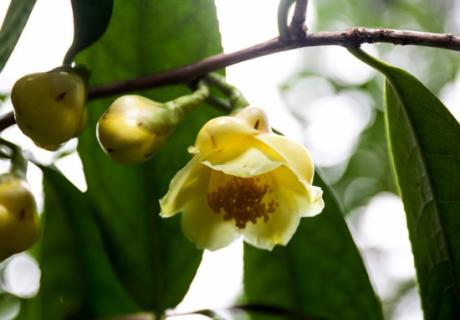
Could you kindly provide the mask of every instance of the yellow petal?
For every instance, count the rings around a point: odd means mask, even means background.
[[[319,213],[319,207],[316,202],[312,203],[306,187],[301,183],[293,172],[285,167],[280,167],[269,174],[271,175],[273,186],[272,197],[278,205],[276,211],[270,214],[268,221],[260,219],[254,224],[249,222],[242,232],[246,242],[259,248],[271,250],[276,245],[286,245],[292,237],[298,226],[301,218],[305,213],[310,216]]]
[[[209,179],[209,168],[201,164],[199,158],[195,156],[187,163],[185,167],[178,171],[171,181],[169,187],[167,194],[160,200],[161,213],[159,214],[164,218],[173,216],[182,210],[190,199],[190,197],[193,201],[194,192],[205,183],[207,188],[207,179]]]
[[[218,117],[211,120],[206,123],[199,132],[195,142],[195,148],[205,157],[217,152],[227,152],[228,148],[243,143],[246,137],[252,136],[258,133],[258,131],[250,127],[245,121],[229,116],[224,116],[222,117]]]
[[[233,222],[229,220],[225,221],[222,214],[214,213],[209,207],[207,201],[207,185],[202,188],[199,193],[195,193],[194,197],[190,197],[183,210],[181,221],[183,231],[186,237],[196,245],[200,249],[216,250],[224,247],[228,245],[233,241],[240,236]]]
[[[224,152],[216,154],[203,162],[203,164],[214,170],[220,171],[228,175],[240,177],[251,177],[269,172],[279,167],[283,163],[272,158],[276,156],[270,149],[265,147],[254,139],[253,140],[253,145],[243,146],[240,144],[236,145],[232,148],[231,146]]]
[[[183,169],[178,172],[171,182],[169,191],[160,201],[161,211],[160,215],[163,217],[171,217],[180,211],[182,212],[181,223],[183,231],[187,238],[194,243],[200,249],[216,250],[226,246],[238,237],[239,235],[231,221],[225,221],[222,215],[212,212],[207,202],[207,197],[208,187],[211,170],[199,162],[197,157],[194,157]]]
[[[302,211],[301,214],[302,217],[312,217],[320,213],[321,213],[324,208],[325,205],[322,196],[323,192],[321,188],[314,186],[307,186],[308,194],[308,206],[305,206]]]
[[[246,107],[237,113],[234,117],[241,119],[247,123],[251,127],[261,132],[270,132],[271,130],[268,121],[268,119],[265,113],[262,109],[255,107]]]
[[[293,141],[283,136],[275,134],[262,134],[257,136],[257,138],[277,152],[282,157],[285,164],[294,171],[294,173],[303,179],[309,184],[312,183],[314,172],[314,165],[310,154],[304,146]]]

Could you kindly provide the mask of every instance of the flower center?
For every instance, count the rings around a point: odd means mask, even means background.
[[[243,229],[248,222],[256,223],[259,218],[263,218],[264,222],[269,221],[269,214],[273,213],[279,204],[273,198],[272,193],[271,178],[267,175],[260,175],[248,178],[244,178],[227,175],[219,171],[212,171],[208,188],[207,199],[210,208],[217,214],[223,213],[224,220],[234,220],[236,225],[239,229]]]

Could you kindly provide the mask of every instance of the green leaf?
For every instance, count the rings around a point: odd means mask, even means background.
[[[45,211],[42,217],[43,234],[38,255],[39,263],[42,271],[40,292],[38,296],[31,301],[26,301],[21,312],[21,319],[57,319],[105,317],[128,313],[141,310],[131,300],[113,272],[103,245],[103,240],[94,219],[95,214],[86,196],[77,189],[60,173],[52,169],[42,168],[44,175]]]
[[[36,0],[11,0],[4,20],[0,30],[0,71],[2,70],[15,47],[32,10],[35,4]]]
[[[460,125],[438,98],[417,79],[405,71],[377,60],[362,52],[353,52],[362,60],[384,73],[387,78],[385,86],[387,132],[398,182],[406,213],[424,312],[426,319],[460,319],[460,142]]]
[[[382,312],[380,304],[373,290],[361,258],[348,230],[341,211],[329,187],[317,175],[314,184],[321,187],[324,193],[325,209],[320,215],[312,218],[304,218],[294,236],[286,247],[276,247],[272,252],[262,251],[246,245],[244,256],[245,260],[244,281],[246,296],[250,303],[260,303],[278,306],[301,312],[313,318],[330,319],[383,319]],[[253,317],[253,319],[271,319],[266,315]]]
[[[73,42],[64,59],[64,64],[70,64],[78,52],[86,48],[99,39],[106,30],[112,14],[113,4],[113,0],[72,0],[71,2],[73,11],[74,21],[74,37]]]
[[[438,99],[416,79],[402,70],[392,69],[392,85],[385,83],[388,131],[394,163],[402,196],[404,202],[416,265],[425,315],[426,319],[452,319],[460,317],[460,158],[460,127],[458,123]]]
[[[8,320],[13,319],[18,315],[20,308],[20,302],[18,298],[10,294],[3,292],[0,291],[0,319],[4,320]]]
[[[193,143],[196,133],[205,122],[219,113],[203,105],[187,116],[166,145],[153,159],[143,165],[125,166],[116,164],[101,151],[95,136],[96,121],[116,97],[89,102],[88,126],[80,139],[78,149],[83,162],[88,188],[88,193],[98,210],[99,219],[114,268],[133,298],[144,308],[158,313],[179,303],[188,289],[200,262],[202,252],[196,249],[182,234],[179,217],[160,219],[158,199],[167,192],[170,180],[178,170],[182,168],[190,158],[185,149]],[[214,4],[212,0],[192,1],[171,0],[167,1],[125,1],[115,1],[113,16],[108,29],[100,41],[80,55],[77,60],[89,66],[92,72],[91,83],[106,83],[152,73],[193,62],[221,51],[220,40]],[[190,92],[185,86],[172,86],[166,88],[151,90],[141,94],[159,101],[165,101]]]

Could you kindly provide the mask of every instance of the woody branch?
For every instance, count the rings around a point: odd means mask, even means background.
[[[455,35],[390,29],[374,29],[357,27],[340,31],[308,33],[303,37],[294,37],[288,41],[282,40],[278,37],[267,41],[232,53],[215,55],[185,66],[146,76],[96,86],[89,88],[88,100],[157,87],[175,84],[188,84],[208,73],[244,61],[279,52],[291,50],[297,48],[336,45],[345,47],[356,46],[366,43],[388,43],[396,45],[411,45],[432,47],[460,51],[460,36]],[[15,120],[11,112],[0,118],[0,131],[14,124]]]

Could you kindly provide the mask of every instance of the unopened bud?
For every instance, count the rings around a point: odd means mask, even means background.
[[[0,175],[0,262],[12,255],[25,250],[32,246],[36,241],[39,235],[39,220],[35,201],[31,192],[23,180],[11,174]]]
[[[85,107],[86,93],[86,85],[84,80],[77,74],[62,68],[58,68],[48,72],[29,74],[18,80],[13,87],[11,97],[15,112],[15,116],[17,124],[24,134],[31,138],[36,145],[48,150],[54,150],[67,141],[80,133],[83,129],[85,125],[87,116]]]
[[[117,98],[100,118],[97,127],[97,133],[99,142],[104,151],[114,160],[123,164],[132,164],[139,163],[148,159],[158,150],[162,147],[176,126],[176,122],[173,118],[172,112],[161,104],[144,97],[136,95],[127,95]]]

